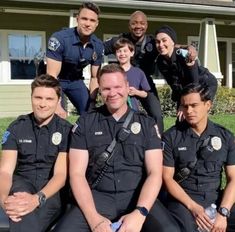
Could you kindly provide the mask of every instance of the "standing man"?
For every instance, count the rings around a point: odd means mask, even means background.
[[[70,124],[55,114],[55,110],[60,102],[60,96],[61,90],[58,80],[51,76],[47,75],[42,75],[35,78],[31,85],[32,93],[31,97],[33,113],[26,115],[22,115],[9,126],[2,139],[2,150],[0,166],[0,177],[1,181],[0,190],[0,203],[10,220],[10,231],[13,232],[44,232],[60,213],[61,205],[59,190],[64,186],[67,175],[67,157],[69,133],[71,128]]]
[[[70,164],[70,181],[73,193],[77,204],[68,213],[55,230],[56,231],[77,232],[88,232],[92,231],[99,232],[103,231],[112,232],[111,227],[112,222],[119,221],[121,225],[118,231],[122,232],[127,231],[140,232],[143,226],[143,231],[162,232],[166,231],[173,232],[179,231],[170,215],[156,199],[160,189],[162,180],[162,160],[161,141],[157,134],[155,127],[156,125],[153,119],[142,113],[132,111],[127,105],[127,99],[129,90],[129,86],[126,77],[125,71],[117,64],[111,64],[103,67],[98,78],[100,93],[105,105],[104,105],[85,115],[80,117],[73,131],[69,156]]]
[[[101,65],[103,54],[103,43],[93,34],[98,25],[98,18],[100,11],[97,5],[91,2],[84,2],[79,10],[77,17],[77,27],[65,29],[54,33],[49,40],[47,52],[47,73],[59,79],[63,92],[64,92],[80,114],[84,113],[88,109],[89,103],[89,92],[84,83],[83,70],[87,65],[91,64],[91,76],[89,88],[91,100],[95,100],[98,86],[97,81],[97,73]],[[63,117],[66,117],[66,113],[60,104],[56,112]]]
[[[157,52],[155,44],[155,38],[151,35],[147,35],[146,33],[148,25],[147,16],[141,11],[136,11],[130,16],[129,25],[129,33],[123,33],[118,36],[104,42],[105,55],[111,54],[115,54],[115,49],[114,45],[119,38],[122,37],[129,39],[135,46],[135,50],[134,55],[132,61],[134,66],[138,67],[143,70],[146,76],[151,89],[146,98],[142,99],[142,104],[145,105],[144,109],[148,109],[147,113],[154,118],[158,125],[160,131],[163,132],[163,122],[161,108],[159,99],[156,87],[153,81],[152,76],[154,72],[154,63],[158,53]]]
[[[164,157],[163,179],[169,193],[168,208],[179,223],[183,232],[196,232],[198,227],[207,231],[216,232],[220,232],[231,231],[227,227],[227,222],[230,215],[230,211],[235,202],[235,142],[234,137],[231,132],[219,125],[212,122],[208,119],[208,113],[211,108],[211,92],[208,87],[204,87],[198,84],[190,84],[183,89],[181,96],[181,105],[185,121],[172,127],[168,131],[163,134]],[[218,212],[214,223],[212,223],[206,214],[204,209],[214,202],[218,207]],[[224,167],[227,179],[227,183],[223,193],[221,190],[221,175]],[[234,224],[234,219],[230,219]]]

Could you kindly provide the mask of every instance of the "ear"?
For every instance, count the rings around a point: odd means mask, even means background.
[[[207,100],[209,101],[205,101],[207,102],[205,103],[207,107],[207,111],[209,112],[212,107],[212,101],[211,100]]]

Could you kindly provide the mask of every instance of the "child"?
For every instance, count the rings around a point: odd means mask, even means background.
[[[147,92],[150,91],[150,87],[148,83],[147,79],[144,73],[140,68],[132,66],[131,63],[131,58],[133,57],[134,53],[134,47],[133,43],[129,40],[125,38],[119,38],[114,45],[116,57],[121,67],[125,70],[129,84],[130,88],[129,94],[130,98],[129,104],[131,108],[137,111],[140,110],[140,105],[138,99],[142,98],[146,98],[148,94]]]

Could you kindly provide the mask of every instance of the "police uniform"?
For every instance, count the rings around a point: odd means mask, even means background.
[[[71,101],[78,111],[81,114],[87,110],[89,97],[89,93],[83,81],[83,69],[88,65],[100,66],[102,62],[103,56],[103,43],[93,33],[90,37],[89,42],[84,49],[77,30],[76,26],[75,28],[67,28],[60,31],[54,33],[50,38],[48,43],[48,47],[46,56],[51,59],[62,62],[61,70],[58,76],[63,92],[67,95],[70,101]]]
[[[187,178],[179,180],[179,184],[190,197],[205,208],[212,203],[216,203],[219,207],[221,198],[221,192],[220,188],[221,182],[221,175],[224,165],[235,165],[235,148],[234,137],[231,132],[219,125],[208,120],[208,124],[206,129],[201,136],[198,136],[186,122],[182,123],[171,128],[163,134],[164,156],[164,166],[175,168],[175,178],[182,169],[187,167],[191,172]],[[195,221],[193,217],[186,207],[171,196],[169,196],[168,203],[168,207],[172,213],[178,220],[184,230],[182,231],[196,231],[196,224],[192,223]]]
[[[107,55],[111,54],[115,54],[114,43],[120,38],[126,38],[130,40],[135,46],[135,52],[132,61],[133,66],[139,67],[145,74],[151,89],[151,91],[146,98],[140,99],[143,106],[147,113],[154,118],[158,125],[159,129],[162,134],[163,130],[163,122],[160,103],[156,87],[153,81],[152,76],[155,70],[155,60],[158,54],[155,43],[155,38],[151,35],[145,35],[144,40],[140,42],[136,42],[131,35],[131,33],[122,33],[118,37],[114,37],[104,42],[104,54]]]
[[[142,113],[135,111],[128,127],[131,133],[125,141],[116,144],[117,151],[114,154],[107,169],[103,175],[99,183],[92,189],[92,193],[97,211],[112,221],[118,221],[122,215],[129,213],[135,209],[141,188],[146,178],[144,161],[145,151],[152,149],[161,149],[161,143],[154,126],[155,124],[154,120]],[[121,128],[130,110],[117,122],[108,111],[104,105],[96,110],[88,113],[79,119],[77,124],[73,129],[73,131],[70,148],[75,149],[89,150],[89,161],[87,171],[88,176],[94,167],[94,163],[102,152],[108,147]],[[62,221],[63,223],[56,228],[55,232],[62,231],[72,232],[79,231],[84,232],[90,230],[82,213],[78,206],[74,206]],[[172,227],[168,230],[163,228],[157,229],[161,226],[164,227],[158,219],[160,213],[164,224],[170,216],[158,201],[153,207],[149,215],[153,212],[159,214],[150,216],[146,218],[146,222],[151,223],[146,231],[172,231]],[[172,224],[167,221],[168,225]]]
[[[49,123],[41,127],[38,126],[34,118],[33,113],[18,117],[9,127],[3,136],[2,143],[2,150],[17,150],[17,164],[13,179],[13,183],[10,191],[12,195],[15,192],[23,192],[36,193],[42,189],[48,182],[52,178],[54,166],[56,160],[59,152],[68,152],[68,147],[69,133],[71,129],[71,124],[68,122],[55,115]],[[26,232],[34,230],[35,231],[45,231],[49,224],[57,217],[60,212],[61,207],[60,196],[58,192],[55,196],[50,197],[42,207],[35,210],[31,213],[23,217],[22,221],[16,223],[10,220],[11,231],[22,231]]]
[[[177,55],[176,51],[177,49],[175,48],[170,59],[171,60],[166,59],[163,55],[158,55],[156,61],[158,69],[164,77],[167,82],[172,90],[172,94],[171,98],[175,103],[176,101],[179,107],[180,102],[180,98],[182,89],[188,84],[193,83],[199,83],[203,85],[207,85],[211,92],[211,100],[213,100],[215,96],[217,89],[218,83],[215,76],[208,71],[207,69],[202,66],[198,66],[197,60],[193,66],[187,66],[185,59],[182,55]]]

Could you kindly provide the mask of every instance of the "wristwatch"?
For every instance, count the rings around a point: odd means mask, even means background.
[[[149,212],[148,209],[144,208],[146,207],[136,206],[136,209],[139,210],[139,211],[142,215],[146,217],[147,216]]]
[[[46,196],[42,191],[41,193],[40,191],[36,193],[38,196],[39,205],[38,208],[41,208],[46,202]]]
[[[220,207],[218,210],[219,214],[220,214],[225,217],[229,218],[230,214],[230,212],[227,208],[223,207]]]

